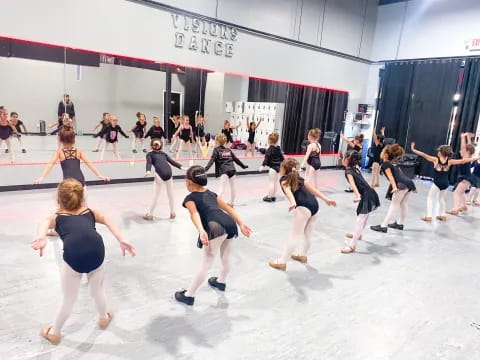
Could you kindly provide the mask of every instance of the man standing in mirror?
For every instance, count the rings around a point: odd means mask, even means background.
[[[75,113],[74,105],[72,101],[70,99],[68,94],[64,94],[63,100],[59,102],[58,109],[58,118],[60,119],[64,113],[68,113],[69,117],[73,122],[73,127],[76,128]]]

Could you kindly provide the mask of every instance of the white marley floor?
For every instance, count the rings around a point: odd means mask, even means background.
[[[232,270],[226,294],[220,294],[205,286],[198,292],[195,307],[189,308],[172,300],[174,291],[189,284],[200,258],[200,251],[195,247],[196,235],[187,213],[179,206],[186,192],[182,180],[175,183],[178,218],[173,221],[162,219],[147,224],[141,217],[149,203],[151,183],[89,187],[89,205],[110,215],[118,221],[126,237],[137,246],[137,258],[122,258],[116,243],[103,226],[98,226],[106,244],[107,294],[110,306],[116,316],[108,330],[102,332],[96,328],[96,313],[84,283],[72,315],[63,330],[64,339],[58,347],[52,346],[38,336],[40,327],[52,321],[60,301],[59,265],[61,261],[61,240],[52,240],[43,259],[28,247],[39,221],[54,209],[53,190],[2,193],[0,209],[0,359],[350,359],[480,359],[480,332],[470,323],[480,322],[479,235],[480,208],[471,209],[467,216],[449,217],[446,224],[426,224],[417,219],[423,213],[428,184],[418,182],[419,194],[412,196],[410,216],[404,232],[392,231],[385,235],[367,230],[356,254],[342,255],[339,251],[344,242],[344,232],[352,230],[355,214],[352,196],[343,192],[344,184],[342,171],[324,171],[323,189],[340,204],[336,209],[320,206],[321,216],[308,266],[291,262],[285,274],[267,267],[268,259],[279,254],[291,225],[285,199],[273,204],[261,203],[266,175],[238,177],[240,191],[237,210],[255,232],[251,238],[236,239]],[[371,215],[369,224],[378,224],[387,210],[388,202],[384,200],[381,208]],[[167,218],[166,198],[162,198],[158,216]],[[211,179],[211,189],[216,190],[218,183]],[[384,183],[379,193],[383,199],[385,188]],[[211,275],[219,268],[216,263]]]

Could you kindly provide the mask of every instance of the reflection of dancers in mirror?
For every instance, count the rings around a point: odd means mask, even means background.
[[[461,136],[461,146],[460,153],[462,158],[469,161],[460,165],[456,184],[454,188],[453,199],[453,208],[446,213],[448,214],[457,215],[461,212],[467,212],[468,210],[465,192],[472,186],[476,184],[475,178],[471,172],[471,159],[475,152],[475,148],[470,139],[475,135],[470,133],[463,133]]]
[[[309,130],[308,134],[308,138],[309,144],[305,155],[301,165],[301,169],[306,167],[306,176],[305,181],[312,185],[314,188],[319,189],[320,183],[320,174],[321,162],[320,158],[321,152],[321,147],[319,141],[321,134],[321,129],[316,128]],[[307,164],[308,166],[304,165]]]
[[[235,126],[231,126],[229,121],[227,120],[225,120],[223,128],[221,132],[226,138],[226,142],[225,147],[230,148],[233,142],[233,137],[232,135],[234,130],[238,129],[238,126],[239,128],[241,124],[239,124]]]
[[[104,160],[104,154],[110,143],[113,147],[113,151],[118,160],[120,156],[118,149],[118,133],[122,134],[125,138],[129,138],[129,136],[125,134],[121,128],[118,124],[118,120],[116,116],[111,116],[110,125],[103,131],[97,134],[96,137],[106,134],[104,147],[102,148],[100,160]]]
[[[426,222],[432,222],[433,208],[435,199],[438,199],[439,207],[439,215],[435,218],[440,221],[446,221],[447,218],[446,213],[446,205],[445,200],[446,192],[449,186],[449,174],[450,166],[460,164],[469,163],[474,160],[469,158],[460,160],[451,159],[453,151],[450,145],[442,145],[438,147],[436,156],[432,156],[420,151],[415,148],[415,142],[411,142],[411,151],[433,164],[434,169],[433,178],[433,182],[430,188],[427,199],[427,215],[420,218]]]
[[[247,157],[249,152],[251,152],[253,158],[255,155],[255,139],[256,129],[259,127],[263,120],[261,117],[258,123],[253,122],[249,122],[249,118],[247,116],[246,120],[246,124],[248,131],[248,136],[245,153],[245,157]]]
[[[208,145],[209,145],[206,140],[205,127],[206,122],[208,117],[209,116],[205,114],[205,116],[202,115],[201,116],[197,110],[195,114],[196,137],[196,143],[197,145],[200,149],[203,156],[206,156],[208,152]]]
[[[161,140],[165,138],[165,134],[164,130],[161,125],[160,120],[158,116],[153,116],[153,124],[150,128],[145,135],[145,139],[149,138],[150,136],[151,140],[155,139],[159,139]]]
[[[285,271],[288,258],[307,264],[307,256],[313,237],[314,230],[319,217],[318,211],[319,207],[316,197],[320,198],[329,206],[336,206],[336,202],[328,198],[322,193],[312,186],[305,182],[303,178],[299,175],[300,167],[298,161],[293,158],[286,158],[282,164],[280,170],[280,184],[289,202],[289,211],[293,211],[293,222],[290,236],[285,244],[284,251],[281,257],[270,261],[269,265],[274,268],[280,270]],[[298,239],[304,237],[304,242],[301,251],[296,254],[293,253],[297,247]]]
[[[104,112],[102,118],[102,120],[91,130],[94,131],[98,128],[101,127],[100,131],[95,135],[93,136],[95,137],[99,137],[98,142],[96,148],[91,151],[96,152],[98,152],[100,148],[105,146],[104,142],[107,135],[105,131],[108,126],[109,126],[110,122],[110,115],[108,112]],[[100,137],[99,135],[100,133],[104,134]]]
[[[12,134],[16,134],[16,135],[20,136],[17,131],[15,127],[8,121],[8,110],[2,107],[0,110],[0,144],[5,141],[10,158],[11,163],[15,162],[15,158],[11,143],[11,138]]]
[[[352,151],[356,151],[361,154],[362,154],[363,149],[363,145],[364,135],[360,133],[355,135],[353,141],[344,136],[344,135],[341,131],[340,136],[342,139],[347,145],[347,152]],[[354,190],[349,187],[344,191],[349,193],[354,192],[352,191]],[[361,161],[360,163],[360,168],[361,166]]]
[[[411,192],[416,190],[414,182],[406,176],[397,164],[396,161],[405,155],[404,149],[399,144],[393,144],[385,147],[381,154],[382,163],[381,168],[383,172],[390,184],[387,190],[386,198],[392,201],[383,222],[379,225],[369,227],[375,231],[386,233],[389,228],[400,230],[404,230],[404,224],[407,216],[408,204]],[[394,223],[388,223],[393,219]],[[398,221],[394,220],[398,217]]]
[[[146,176],[151,176],[152,164],[155,170],[154,178],[152,203],[150,208],[144,217],[145,220],[153,220],[154,216],[154,213],[162,186],[165,185],[170,209],[170,218],[173,219],[176,217],[174,203],[173,184],[171,164],[181,170],[183,165],[171,159],[166,153],[162,151],[163,145],[162,140],[154,138],[151,142],[151,151],[146,156]]]
[[[205,172],[209,170],[214,163],[215,165],[215,176],[220,178],[220,185],[218,193],[221,199],[223,198],[227,183],[229,181],[231,194],[229,206],[233,207],[236,195],[236,171],[234,162],[244,169],[249,168],[238,159],[231,149],[225,147],[227,140],[224,135],[218,135],[215,139],[217,147],[214,149],[210,160],[205,168]]]
[[[96,210],[92,210],[84,205],[84,189],[81,183],[73,179],[67,179],[59,184],[57,194],[58,210],[40,224],[36,238],[32,242],[32,248],[39,251],[41,257],[47,244],[46,236],[49,228],[55,228],[63,242],[63,259],[61,271],[61,279],[63,295],[62,303],[53,324],[43,327],[40,335],[54,345],[58,345],[61,340],[61,331],[64,324],[70,315],[78,295],[83,274],[87,275],[90,293],[94,300],[99,315],[98,324],[99,328],[103,330],[107,328],[113,317],[113,313],[107,310],[106,298],[104,287],[104,260],[105,250],[102,236],[95,230],[96,223],[104,224],[117,239],[124,257],[127,252],[135,257],[135,247],[124,239],[117,226],[113,221]]]
[[[203,254],[201,264],[189,288],[175,293],[176,300],[188,305],[194,305],[196,291],[206,279],[208,272],[218,253],[220,253],[221,267],[219,276],[208,278],[208,285],[224,292],[226,288],[226,279],[230,269],[230,260],[233,243],[233,239],[238,236],[237,223],[244,236],[249,237],[252,230],[246,225],[235,211],[218,196],[206,188],[207,182],[207,176],[205,170],[200,166],[193,166],[187,170],[186,185],[190,194],[186,196],[183,205],[189,211],[191,219],[199,234],[197,246],[202,249]]]
[[[352,239],[345,248],[341,249],[341,253],[350,253],[355,252],[357,241],[361,239],[363,230],[365,229],[369,215],[369,213],[373,211],[380,206],[379,196],[363,177],[359,169],[362,156],[357,151],[347,152],[347,154],[342,158],[342,163],[345,168],[345,176],[351,187],[355,195],[354,202],[358,203],[357,210],[357,215],[355,231],[353,234],[347,234],[347,237]]]
[[[380,135],[377,135],[376,128],[373,131],[372,155],[373,160],[372,169],[371,186],[375,188],[380,186],[379,181],[380,183],[380,172],[381,160],[380,155],[383,150],[385,146],[384,142],[385,134],[385,127],[382,127],[380,131]]]
[[[135,146],[138,139],[141,143],[141,147],[142,151],[146,153],[147,151],[144,147],[144,139],[146,126],[147,124],[145,114],[138,112],[136,114],[137,120],[136,124],[129,130],[129,132],[133,132],[134,136],[132,138],[132,151],[133,153],[137,153]]]
[[[193,138],[194,140],[193,129],[190,124],[189,117],[185,115],[183,117],[183,123],[179,127],[177,131],[174,136],[179,138],[179,143],[176,156],[176,159],[179,159],[183,150],[184,145],[186,145],[191,159],[193,158],[192,148]]]
[[[178,136],[175,136],[181,124],[181,119],[180,115],[174,115],[169,117],[170,121],[172,121],[174,128],[173,134],[170,143],[170,150],[168,150],[172,153],[176,153],[175,147],[176,145],[178,150],[179,141]]]
[[[265,166],[269,166],[269,182],[267,195],[263,199],[263,201],[268,202],[276,202],[276,197],[277,189],[279,182],[279,178],[280,166],[284,159],[283,153],[278,145],[279,135],[278,133],[273,133],[268,136],[269,147],[266,151],[264,160],[262,164],[259,168],[259,171],[262,171]]]
[[[26,153],[26,151],[25,147],[23,143],[23,134],[28,132],[28,131],[25,125],[18,117],[19,117],[17,112],[11,112],[10,115],[10,122],[15,128],[17,132],[18,133],[13,133],[13,134],[18,141],[21,147],[21,151],[22,153]],[[8,147],[5,152],[8,153]]]

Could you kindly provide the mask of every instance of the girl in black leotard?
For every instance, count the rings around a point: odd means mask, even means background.
[[[196,111],[195,116],[195,129],[196,127],[195,136],[199,145],[205,146],[206,141],[205,136],[205,125],[208,117],[206,114],[205,116],[201,115],[198,111]]]
[[[165,185],[169,203],[170,211],[170,218],[173,219],[176,217],[174,205],[173,183],[172,176],[172,170],[170,165],[177,167],[178,169],[182,169],[181,164],[171,159],[167,154],[162,151],[163,145],[161,139],[152,139],[151,146],[152,151],[147,154],[146,159],[146,177],[151,176],[151,172],[152,164],[155,170],[154,179],[154,187],[152,203],[150,208],[144,217],[145,220],[153,220],[153,216],[161,189],[162,185]]]
[[[249,118],[247,116],[246,120],[246,124],[248,131],[248,136],[245,153],[245,157],[247,157],[249,152],[251,152],[252,156],[253,158],[255,154],[255,137],[256,131],[264,119],[262,118],[261,117],[258,123],[253,122],[249,122]]]
[[[159,117],[155,116],[153,116],[153,123],[154,123],[147,132],[145,136],[145,139],[149,137],[153,140],[154,139],[159,139],[163,141],[162,139],[165,138],[165,134],[164,130],[161,125]]]
[[[0,146],[3,141],[6,141],[7,148],[10,158],[12,164],[15,160],[14,153],[11,147],[11,135],[15,133],[15,134],[19,134],[16,129],[8,120],[8,110],[3,107],[0,111]]]
[[[228,148],[231,146],[234,140],[233,139],[233,130],[236,130],[239,126],[240,128],[240,124],[237,125],[233,127],[231,126],[229,121],[227,120],[225,120],[223,128],[221,132],[226,138],[226,142],[225,146]]]
[[[191,219],[199,234],[197,242],[197,246],[203,250],[203,259],[201,265],[188,289],[176,292],[175,297],[178,301],[190,305],[194,305],[195,294],[198,289],[205,280],[209,269],[215,259],[216,255],[220,252],[221,266],[219,277],[212,277],[208,279],[208,284],[212,287],[224,292],[226,288],[226,280],[230,267],[230,259],[233,239],[238,236],[237,223],[244,236],[249,237],[251,233],[251,229],[246,225],[232,208],[213,192],[205,188],[207,184],[207,176],[204,168],[200,166],[193,166],[187,170],[186,183],[187,188],[190,193],[183,202],[183,206],[187,208],[190,214]]]
[[[119,122],[116,116],[111,115],[110,120],[110,124],[102,131],[95,136],[103,136],[105,133],[105,145],[102,149],[100,157],[100,160],[103,160],[105,152],[110,144],[111,144],[113,148],[113,152],[117,159],[120,159],[120,155],[118,149],[118,145],[119,133],[126,138],[129,138],[129,136],[125,134],[121,127],[120,128]]]
[[[380,206],[379,197],[375,191],[367,182],[363,177],[359,169],[361,159],[361,155],[356,150],[348,153],[342,158],[342,163],[345,168],[345,176],[355,194],[354,202],[358,203],[357,210],[357,216],[355,232],[352,234],[347,234],[347,237],[352,239],[346,248],[341,249],[341,253],[350,253],[355,252],[357,241],[362,238],[362,233],[366,225],[370,213]]]
[[[280,166],[284,159],[283,153],[278,145],[279,135],[278,133],[271,133],[268,138],[269,143],[269,147],[266,151],[264,160],[262,164],[258,169],[260,172],[264,170],[262,169],[267,166],[269,167],[269,183],[267,195],[263,199],[263,201],[268,202],[275,202],[276,198],[277,188],[279,180]]]
[[[129,130],[129,132],[133,132],[134,136],[132,138],[132,151],[133,153],[137,153],[136,147],[135,147],[137,140],[139,140],[141,144],[142,151],[146,153],[147,152],[145,148],[144,147],[144,142],[147,124],[145,114],[138,112],[136,113],[137,121],[133,127]]]
[[[342,139],[347,145],[347,152],[353,151],[357,151],[358,153],[362,154],[363,149],[363,145],[364,135],[360,133],[356,134],[354,137],[353,141],[344,136],[343,133],[340,133],[340,136]],[[348,188],[343,191],[348,192],[350,193],[353,192],[353,188],[352,190],[349,185]],[[360,163],[360,169],[361,167],[361,161]]]
[[[302,162],[301,168],[306,168],[306,175],[305,181],[310,184],[318,190],[320,183],[320,177],[321,159],[320,161],[321,147],[319,143],[321,133],[321,129],[316,128],[309,130],[308,134],[308,138],[309,144],[306,153]],[[306,164],[308,164],[307,168]]]
[[[191,146],[194,138],[192,126],[190,124],[189,117],[185,115],[183,117],[183,123],[179,127],[177,131],[174,136],[179,138],[179,143],[176,158],[178,160],[183,149],[184,144],[187,147],[191,161],[193,157],[192,148]]]
[[[113,313],[107,309],[106,299],[104,289],[104,255],[105,251],[102,236],[96,231],[95,223],[105,224],[119,242],[123,255],[128,252],[135,257],[135,248],[131,243],[124,241],[122,236],[114,222],[97,211],[84,207],[84,190],[82,184],[71,178],[59,183],[57,195],[59,210],[44,221],[39,228],[37,236],[32,242],[32,248],[39,251],[41,257],[47,244],[46,237],[48,228],[55,228],[63,242],[63,260],[61,277],[63,296],[62,304],[52,325],[43,327],[40,335],[56,346],[61,340],[61,329],[70,315],[78,294],[83,274],[87,274],[91,294],[95,302],[99,316],[98,325],[102,330],[107,328],[113,317]]]
[[[20,144],[22,153],[26,153],[26,151],[25,147],[23,143],[23,132],[27,133],[28,131],[23,121],[19,120],[19,116],[17,112],[11,112],[10,115],[10,122],[12,126],[16,129],[16,133],[13,133],[13,134]],[[5,151],[8,152],[8,149]]]
[[[451,158],[453,151],[450,145],[443,145],[437,148],[437,156],[431,156],[416,149],[413,141],[411,147],[412,152],[422,157],[433,164],[434,170],[433,183],[429,191],[427,199],[427,212],[426,216],[421,217],[421,220],[428,222],[432,222],[433,205],[434,201],[438,196],[439,206],[439,215],[435,218],[440,221],[446,221],[446,207],[445,198],[446,192],[449,186],[449,170],[451,165],[463,164],[472,161],[473,159],[456,160]]]
[[[101,127],[100,131],[95,135],[93,136],[95,137],[99,137],[99,139],[96,148],[91,151],[95,152],[98,152],[101,146],[103,147],[104,146],[103,142],[104,142],[107,135],[105,131],[108,126],[109,126],[110,122],[110,114],[106,112],[104,114],[103,112],[102,120],[91,130],[94,131],[99,127]],[[100,137],[99,134],[103,134]]]
[[[480,202],[477,200],[480,193],[480,160],[477,160],[472,163],[473,172],[472,173],[472,178],[473,182],[472,187],[470,193],[470,199],[469,203],[474,206],[480,206]]]
[[[179,141],[178,136],[175,136],[181,124],[181,116],[177,115],[174,115],[169,118],[172,123],[173,123],[174,127],[173,134],[170,140],[170,147],[169,151],[174,154],[178,148],[178,145]],[[176,150],[175,148],[176,145]]]
[[[375,188],[380,186],[379,182],[380,180],[380,167],[382,162],[380,155],[383,150],[385,146],[384,142],[385,134],[385,126],[380,131],[380,135],[377,135],[376,129],[373,130],[373,137],[372,150],[373,160],[372,169],[371,186]]]
[[[288,258],[291,258],[302,263],[307,263],[307,254],[310,247],[315,227],[318,220],[318,212],[319,206],[316,197],[320,198],[329,206],[336,206],[336,202],[330,199],[306,182],[299,176],[300,167],[298,161],[293,158],[287,158],[282,164],[280,170],[280,184],[289,202],[289,211],[294,211],[292,228],[290,236],[285,245],[284,251],[281,257],[270,261],[269,264],[273,268],[285,271]],[[296,254],[292,254],[297,246],[297,241],[299,237],[304,237],[304,243],[301,251]]]

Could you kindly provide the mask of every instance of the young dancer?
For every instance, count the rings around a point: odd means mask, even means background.
[[[100,131],[95,135],[93,136],[95,137],[99,137],[98,142],[96,148],[91,151],[95,152],[98,152],[101,146],[102,148],[106,145],[104,143],[107,135],[105,131],[108,126],[109,126],[110,122],[110,115],[108,112],[104,112],[102,118],[102,120],[91,130],[94,131],[99,127],[101,127]],[[100,133],[104,134],[103,135],[99,136]]]
[[[15,160],[14,153],[11,146],[11,138],[12,134],[16,134],[17,136],[21,136],[17,131],[15,127],[8,120],[8,110],[3,107],[0,111],[0,146],[3,141],[6,141],[7,148],[10,158],[12,164]]]
[[[385,127],[382,127],[380,131],[380,135],[377,135],[376,127],[373,132],[373,137],[372,152],[373,158],[372,171],[371,186],[375,188],[380,186],[379,181],[380,183],[380,172],[381,160],[380,155],[383,150],[385,146],[384,142],[385,134]]]
[[[18,119],[18,113],[16,112],[11,112],[10,115],[10,122],[15,128],[17,132],[12,134],[15,136],[19,143],[21,147],[21,151],[22,153],[26,153],[25,145],[24,147],[22,136],[23,138],[23,133],[27,133],[28,132],[26,127],[22,121]],[[8,147],[4,152],[8,153]]]
[[[245,157],[247,157],[249,152],[251,152],[252,156],[253,158],[255,154],[255,139],[256,129],[259,127],[263,120],[263,118],[260,118],[259,122],[255,124],[255,122],[249,122],[248,116],[246,120],[246,125],[248,130],[248,134],[249,134],[247,142],[247,147],[245,151]]]
[[[470,139],[475,135],[468,133],[463,133],[461,136],[461,148],[460,152],[462,159],[468,160],[459,166],[459,173],[457,178],[457,182],[454,188],[454,195],[453,193],[454,203],[453,208],[446,213],[448,214],[457,215],[461,212],[469,211],[466,202],[466,197],[465,193],[471,185],[475,185],[476,181],[471,172],[471,158],[475,152],[475,148]]]
[[[44,326],[41,330],[41,336],[54,345],[58,345],[61,340],[61,329],[70,315],[77,298],[83,274],[87,274],[90,291],[99,314],[98,327],[103,330],[107,328],[113,317],[113,313],[107,309],[106,299],[104,287],[104,258],[105,250],[102,236],[96,231],[95,223],[105,224],[118,241],[123,255],[127,252],[135,257],[135,249],[132,244],[124,240],[118,228],[114,222],[99,212],[88,208],[84,204],[84,188],[77,180],[69,178],[59,184],[57,194],[58,210],[40,224],[36,238],[31,243],[33,250],[38,250],[41,257],[47,244],[46,235],[49,228],[55,228],[63,242],[63,262],[61,272],[61,278],[63,297],[61,306],[52,325]]]
[[[145,130],[147,124],[145,116],[145,114],[138,112],[136,114],[137,120],[136,124],[129,130],[129,132],[133,132],[134,136],[132,138],[132,151],[133,153],[137,153],[136,147],[135,147],[137,140],[139,140],[141,144],[142,151],[146,153],[148,151],[144,148]]]
[[[370,213],[380,206],[379,198],[376,192],[363,177],[359,169],[360,162],[362,157],[357,151],[348,152],[342,159],[342,163],[345,168],[345,176],[351,187],[355,195],[354,202],[358,202],[357,211],[357,216],[355,232],[352,234],[347,234],[347,237],[351,238],[350,244],[340,251],[345,254],[355,252],[357,241],[362,238],[362,233],[365,228]]]
[[[387,226],[394,229],[403,230],[408,208],[408,203],[411,191],[417,191],[413,181],[407,177],[397,165],[396,161],[405,154],[404,150],[399,144],[393,144],[385,147],[381,154],[382,163],[381,167],[385,175],[389,181],[390,185],[387,191],[386,198],[392,201],[386,216],[380,225],[371,226],[371,229],[375,231],[386,233],[388,229]],[[399,220],[389,224],[389,221],[394,220],[397,213],[400,213]]]
[[[150,128],[145,135],[145,139],[149,137],[153,140],[154,139],[161,139],[165,138],[165,134],[164,130],[161,126],[159,117],[157,116],[153,116],[153,123],[154,123]]]
[[[227,140],[224,135],[218,135],[215,139],[217,147],[213,150],[212,157],[205,168],[205,172],[209,170],[214,163],[215,165],[215,176],[220,178],[219,197],[222,198],[226,189],[226,183],[229,182],[231,195],[229,206],[233,207],[236,195],[236,191],[235,187],[236,181],[236,172],[234,162],[245,170],[248,166],[242,163],[230,149],[225,147]]]
[[[146,220],[153,220],[153,216],[161,189],[162,185],[165,185],[169,202],[170,212],[170,218],[173,219],[176,217],[174,205],[173,183],[172,176],[172,171],[169,164],[178,168],[178,169],[182,169],[182,165],[170,158],[167,154],[162,151],[163,144],[161,139],[152,139],[151,146],[152,151],[147,154],[146,159],[146,175],[147,177],[151,175],[151,168],[153,164],[155,170],[154,179],[154,186],[152,203],[150,209],[143,218]]]
[[[474,206],[480,206],[480,202],[478,201],[478,197],[480,193],[480,160],[479,160],[472,162],[473,171],[472,175],[473,175],[474,184],[472,184],[472,187],[470,193],[470,204]]]
[[[170,116],[169,120],[170,119],[174,125],[174,131],[171,139],[170,146],[170,152],[174,153],[176,152],[175,147],[176,145],[178,150],[178,142],[179,144],[178,136],[175,135],[177,132],[181,124],[181,117],[178,115],[172,115],[174,116]]]
[[[269,166],[269,183],[267,195],[263,199],[263,201],[268,202],[276,202],[277,185],[278,187],[280,168],[281,164],[284,160],[283,153],[278,145],[279,135],[278,133],[271,133],[268,138],[269,143],[269,147],[266,152],[264,160],[258,171],[261,172],[265,166]]]
[[[201,116],[197,110],[195,113],[195,120],[196,134],[195,134],[197,141],[197,143],[202,145],[203,146],[204,146],[206,142],[205,135],[205,131],[204,127],[207,120],[207,115],[203,116],[202,114]]]
[[[178,160],[185,144],[189,152],[190,158],[194,157],[193,156],[191,144],[192,144],[194,138],[193,133],[193,129],[190,124],[189,117],[185,115],[183,118],[183,123],[179,127],[177,131],[174,135],[175,137],[179,136],[179,143],[176,156]]]
[[[316,128],[309,130],[308,134],[308,138],[309,144],[306,153],[302,162],[301,168],[305,168],[306,164],[309,166],[306,169],[306,176],[305,181],[307,182],[317,189],[319,188],[320,182],[320,177],[321,159],[320,161],[321,147],[318,142],[320,138],[321,134],[321,129]]]
[[[226,278],[230,270],[230,256],[233,245],[232,240],[238,236],[237,223],[244,236],[249,237],[252,230],[246,225],[234,210],[213,192],[204,187],[207,185],[207,177],[205,169],[200,166],[192,166],[187,170],[186,179],[186,186],[190,194],[186,196],[182,206],[188,209],[192,222],[200,234],[196,245],[203,250],[202,262],[189,288],[175,293],[175,300],[193,306],[196,292],[207,277],[207,273],[216,257],[220,252],[221,268],[219,277],[212,277],[208,279],[208,285],[224,292],[226,288]]]
[[[228,148],[232,145],[233,141],[233,137],[232,135],[234,130],[238,129],[239,126],[240,128],[240,124],[237,124],[239,125],[233,127],[231,126],[229,121],[227,120],[225,120],[223,128],[221,132],[226,138],[226,147],[228,147]]]
[[[438,198],[439,206],[439,215],[435,218],[440,221],[446,221],[446,208],[445,199],[446,191],[449,186],[449,172],[450,166],[460,164],[469,163],[476,159],[469,159],[457,160],[451,159],[453,151],[450,145],[443,145],[437,148],[437,156],[432,156],[420,151],[415,148],[415,142],[411,142],[411,151],[433,164],[434,168],[433,183],[429,191],[427,199],[427,215],[420,218],[426,222],[432,222],[433,206],[435,198]]]
[[[307,183],[299,174],[300,168],[298,161],[292,158],[287,158],[282,162],[280,170],[280,184],[289,202],[289,211],[294,211],[292,228],[289,238],[285,244],[284,251],[281,257],[270,261],[269,264],[273,268],[285,271],[288,258],[291,258],[302,263],[307,263],[307,255],[310,248],[314,230],[319,216],[318,212],[319,206],[316,197],[320,198],[329,206],[336,206],[336,202],[330,199],[315,188]],[[298,254],[292,254],[297,246],[297,239],[304,236],[304,241],[302,249]]]
[[[118,124],[118,120],[116,116],[110,116],[110,124],[102,131],[94,137],[100,137],[106,134],[105,140],[105,144],[101,152],[100,160],[103,160],[105,151],[108,147],[109,144],[111,144],[113,148],[113,151],[118,160],[120,156],[118,149],[118,134],[121,133],[125,138],[129,138],[129,136],[125,134],[121,128]]]
[[[341,131],[340,136],[347,144],[347,152],[350,151],[356,151],[361,154],[362,154],[364,135],[362,134],[357,134],[354,136],[354,140],[352,141],[344,136],[342,132]],[[354,190],[349,187],[343,191],[347,192],[351,193]],[[361,161],[360,163],[360,168],[361,166]]]

